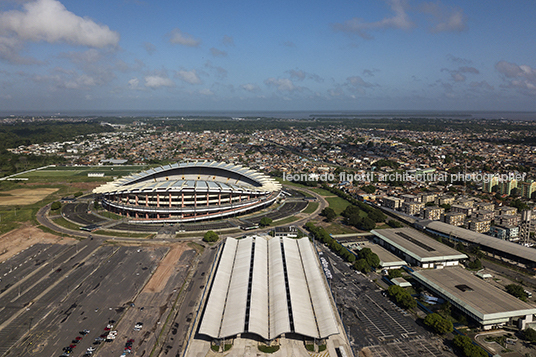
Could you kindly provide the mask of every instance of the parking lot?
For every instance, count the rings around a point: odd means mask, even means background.
[[[336,256],[324,248],[322,255],[330,264],[326,267],[331,273],[330,286],[340,314],[346,329],[349,341],[356,357],[360,350],[366,347],[373,352],[373,356],[398,357],[447,356],[452,355],[442,350],[442,344],[437,340],[431,340],[433,335],[417,323],[411,315],[391,302],[389,298],[381,294],[382,290],[367,277],[357,272]]]
[[[14,355],[61,356],[65,348],[72,349],[74,355],[81,356],[91,347],[95,348],[95,356],[119,356],[125,347],[128,339],[135,339],[131,348],[140,346],[147,337],[152,337],[164,307],[173,302],[172,293],[178,294],[178,290],[184,283],[192,261],[196,254],[193,249],[184,249],[170,274],[165,289],[157,293],[140,293],[170,248],[162,246],[124,246],[108,245],[95,238],[84,240],[73,245],[37,244],[23,251],[0,265],[0,357],[5,354]],[[110,332],[104,330],[111,323],[110,331],[119,331],[114,342],[95,344],[95,339]],[[147,321],[139,332],[133,330],[138,318]],[[85,335],[79,333],[85,329],[90,331]]]

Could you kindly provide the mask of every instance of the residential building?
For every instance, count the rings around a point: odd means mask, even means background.
[[[518,187],[520,196],[527,199],[536,198],[536,181],[530,180],[528,181],[523,181],[518,183]]]
[[[384,197],[383,200],[383,206],[391,209],[396,210],[400,209],[402,205],[403,199],[395,197]]]
[[[481,219],[474,219],[469,222],[469,226],[468,228],[473,231],[480,233],[485,233],[489,232],[491,224],[491,220]]]
[[[517,185],[518,181],[514,179],[515,180],[508,181],[504,181],[499,183],[499,192],[502,194],[511,195],[513,189],[517,188]]]
[[[444,223],[446,223],[455,226],[463,226],[466,216],[464,213],[458,212],[449,212],[444,215],[443,218]]]
[[[442,215],[445,213],[445,209],[441,207],[434,206],[430,206],[428,207],[424,207],[423,210],[423,218],[425,219],[436,220],[440,220]]]
[[[424,207],[424,203],[416,202],[403,202],[402,205],[402,211],[407,214],[410,215],[415,216],[419,215],[421,211]]]
[[[471,216],[473,209],[472,207],[469,207],[455,204],[451,206],[451,212],[455,212],[464,213],[467,217]]]
[[[499,178],[494,176],[488,181],[484,181],[482,189],[484,193],[485,192],[490,193],[495,192],[494,188],[497,187],[498,189],[499,179]]]

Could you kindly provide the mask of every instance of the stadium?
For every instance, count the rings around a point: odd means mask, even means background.
[[[93,191],[99,198],[103,207],[112,212],[140,222],[191,222],[223,218],[252,212],[271,205],[281,193],[281,185],[266,175],[242,166],[218,162],[196,161],[172,164],[151,169],[104,184]]]

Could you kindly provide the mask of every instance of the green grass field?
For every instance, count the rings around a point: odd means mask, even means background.
[[[34,183],[39,182],[45,183],[52,182],[64,181],[73,182],[106,182],[111,180],[115,177],[122,177],[148,169],[150,166],[129,166],[107,167],[96,166],[94,167],[58,167],[39,170],[17,176],[19,178],[28,178],[29,180],[24,182]],[[106,175],[103,177],[88,177],[87,174],[91,172],[102,172]]]
[[[326,200],[329,204],[329,208],[330,206],[337,214],[341,214],[341,213],[346,207],[350,205],[350,203],[344,199],[336,196],[334,197],[327,197]]]
[[[319,204],[318,202],[309,202],[307,206],[302,212],[305,213],[310,214],[312,213],[318,208]]]
[[[341,223],[337,221],[335,221],[326,226],[325,225],[325,229],[328,233],[333,234],[338,234],[355,233],[359,231],[357,230],[352,227],[344,225]]]
[[[336,195],[326,190],[319,188],[310,188],[310,190],[324,197],[327,197],[334,196]]]
[[[80,226],[69,221],[62,217],[57,217],[59,218],[54,219],[54,223],[65,228],[77,231],[80,229]]]
[[[287,217],[283,219],[279,220],[273,222],[272,225],[279,225],[291,223],[297,220],[298,220],[298,218],[293,216],[289,217]]]
[[[151,238],[155,235],[151,233],[135,233],[121,232],[102,230],[98,230],[93,233],[95,234],[102,235],[114,237],[127,238],[143,238],[147,239]]]

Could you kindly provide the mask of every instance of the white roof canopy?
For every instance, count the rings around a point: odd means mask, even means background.
[[[333,308],[324,277],[310,241],[306,238],[299,239],[281,238],[268,238],[255,236],[242,239],[227,238],[210,293],[199,332],[214,338],[223,338],[246,332],[255,333],[268,340],[274,339],[284,333],[295,333],[316,338],[325,338],[339,332]]]

